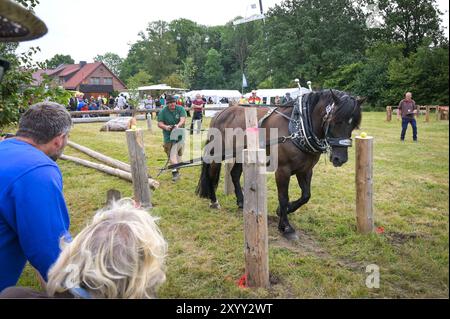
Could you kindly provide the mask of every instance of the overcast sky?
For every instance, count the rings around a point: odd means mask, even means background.
[[[45,22],[49,30],[45,36],[36,40],[21,43],[18,50],[24,51],[31,46],[40,46],[41,52],[35,56],[36,61],[41,61],[52,58],[55,54],[69,54],[77,63],[82,60],[92,62],[96,55],[111,52],[118,53],[123,59],[127,56],[129,45],[138,39],[137,33],[145,30],[149,22],[159,20],[171,21],[178,18],[185,18],[203,25],[223,25],[237,16],[249,16],[259,11],[259,0],[128,0],[124,1],[110,0],[40,0],[40,4],[36,8],[36,15]],[[447,28],[445,32],[448,37],[448,0],[437,0],[440,10],[445,12],[443,18],[444,24]],[[282,2],[282,0],[262,0],[264,11],[273,6]],[[251,3],[256,4],[256,8],[252,9]]]

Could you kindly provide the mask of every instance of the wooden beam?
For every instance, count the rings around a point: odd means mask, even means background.
[[[356,212],[357,228],[358,232],[365,234],[373,232],[374,226],[373,199],[373,137],[368,136],[364,138],[358,136],[355,138],[356,142],[356,187]]]
[[[134,193],[134,199],[138,204],[145,209],[151,208],[151,193],[149,187],[148,180],[146,159],[143,141],[143,133],[142,129],[133,130],[131,129],[126,131],[126,137],[127,141],[129,158],[131,167],[132,180]]]
[[[67,160],[87,167],[92,168],[107,174],[118,177],[125,180],[132,182],[132,177],[131,173],[115,168],[105,165],[92,162],[86,160],[71,156],[62,154],[60,158],[63,160]],[[149,178],[148,182],[150,188],[155,189],[159,187],[159,182],[153,179]]]
[[[265,149],[259,149],[259,142],[257,113],[255,108],[250,108],[245,111],[246,123],[247,149],[243,150],[244,188],[244,235],[245,265],[248,287],[254,287],[269,288],[270,283],[269,278],[268,244],[267,209],[266,163],[266,154]]]

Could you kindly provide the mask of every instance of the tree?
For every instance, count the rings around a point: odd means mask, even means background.
[[[223,67],[221,63],[221,56],[219,52],[212,47],[207,54],[204,72],[205,74],[206,88],[214,89],[218,89],[222,87],[223,81]]]
[[[121,72],[121,68],[124,61],[119,55],[111,52],[108,52],[103,55],[98,55],[94,57],[94,61],[101,62],[102,62],[118,77]]]
[[[366,23],[366,14],[350,0],[286,0],[272,9],[268,12],[264,32],[268,36],[261,39],[251,47],[252,52],[249,62],[249,79],[255,78],[256,83],[272,78],[273,84],[277,87],[290,85],[294,78],[299,78],[303,83],[310,79],[320,86],[327,77],[343,65],[357,61],[364,55],[367,28]]]
[[[436,46],[440,44],[444,39],[443,32],[440,26],[442,21],[440,17],[442,14],[437,7],[435,0],[376,0],[375,2],[379,8],[384,22],[382,26],[383,31],[382,34],[384,39],[390,39],[395,42],[399,42],[404,44],[404,55],[407,56],[411,53],[416,52],[417,48],[425,44],[427,38]]]
[[[145,66],[145,70],[153,76],[156,82],[160,81],[163,78],[173,73],[177,68],[176,62],[177,60],[177,48],[172,34],[169,30],[169,26],[167,22],[163,21],[156,21],[149,24],[147,28],[147,36],[145,39],[146,45]]]
[[[449,53],[448,48],[437,47],[431,48],[427,46],[423,46],[418,48],[416,53],[411,54],[409,57],[392,61],[389,66],[389,81],[392,87],[388,98],[394,103],[408,91],[413,92],[414,98],[417,104],[449,105],[449,89],[448,85],[449,77]]]
[[[141,70],[145,70],[145,60],[147,49],[146,50],[147,43],[146,43],[144,34],[142,32],[138,34],[141,36],[141,40],[137,41],[136,43],[132,44],[130,48],[127,56],[124,60],[121,66],[120,75],[121,79],[126,82],[130,77],[135,75]]]
[[[69,55],[57,54],[50,59],[51,60],[46,60],[47,68],[51,69],[55,69],[56,68],[62,64],[74,64],[74,59]]]

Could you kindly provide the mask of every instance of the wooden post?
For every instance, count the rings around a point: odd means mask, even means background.
[[[392,120],[392,106],[387,106],[386,109],[386,121],[389,122]]]
[[[357,136],[356,141],[356,210],[357,228],[358,232],[365,234],[371,233],[374,227],[373,204],[373,137],[367,136],[369,137],[364,138]]]
[[[430,107],[431,106],[426,106],[426,109],[425,122],[429,122]]]
[[[440,119],[440,106],[436,106],[436,121],[439,121]]]
[[[126,133],[129,157],[130,161],[133,187],[134,191],[134,199],[143,209],[151,208],[151,195],[148,180],[146,158],[144,150],[143,137],[143,132],[141,128],[136,130],[127,130]]]
[[[152,121],[151,112],[147,118],[147,127],[148,131],[152,132]]]
[[[107,195],[106,204],[105,206],[109,207],[111,206],[113,202],[120,200],[122,196],[120,191],[119,191],[115,189],[110,189],[107,191]]]
[[[269,288],[268,240],[267,213],[266,160],[266,156],[265,149],[259,149],[259,143],[257,113],[255,108],[249,108],[245,110],[246,122],[247,149],[243,150],[244,188],[244,234],[245,266],[247,278],[247,283],[249,287],[256,287]]]
[[[226,159],[225,161],[224,178],[224,191],[225,195],[230,195],[234,194],[234,185],[232,181],[231,175],[231,171],[235,161],[234,159]],[[227,130],[225,130],[225,150],[229,150],[233,149],[233,136],[230,136],[230,134],[227,134]],[[224,153],[227,154],[227,152]]]

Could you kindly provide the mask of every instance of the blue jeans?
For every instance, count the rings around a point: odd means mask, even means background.
[[[413,132],[413,140],[416,141],[417,139],[417,131],[416,120],[413,118],[402,118],[402,127],[401,136],[401,140],[404,140],[406,131],[409,123],[411,124]]]

